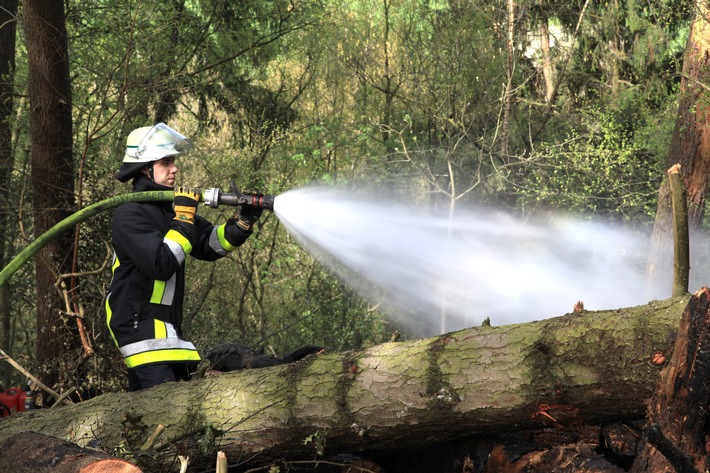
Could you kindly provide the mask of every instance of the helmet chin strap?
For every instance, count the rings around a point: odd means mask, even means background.
[[[146,166],[141,169],[140,168],[140,173],[147,177],[152,181],[155,182],[154,178],[154,174],[153,163],[151,162]]]

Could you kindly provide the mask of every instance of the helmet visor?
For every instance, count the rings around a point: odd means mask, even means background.
[[[127,146],[126,153],[126,157],[135,160],[132,162],[152,162],[170,156],[176,156],[184,153],[192,149],[191,142],[187,138],[164,123],[158,123],[151,128],[137,146]],[[124,159],[125,163],[129,159]]]

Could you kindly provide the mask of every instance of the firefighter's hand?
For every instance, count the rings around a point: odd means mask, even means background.
[[[261,206],[246,204],[239,205],[237,214],[234,218],[238,226],[245,231],[251,231],[254,225],[262,214],[263,210]],[[253,201],[260,201],[264,194],[256,193],[249,193],[245,195],[253,196]]]
[[[174,219],[184,223],[193,224],[200,198],[200,190],[186,187],[177,187],[174,192],[174,199],[175,217]]]

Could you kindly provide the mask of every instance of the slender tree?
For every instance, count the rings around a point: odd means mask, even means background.
[[[10,122],[14,106],[13,94],[15,59],[16,17],[18,5],[18,0],[0,0],[0,204],[2,208],[0,212],[0,267],[4,267],[7,262],[7,230],[10,217],[9,193],[11,172],[13,159],[12,148],[12,135]],[[8,290],[8,285],[3,285],[0,289],[0,348],[9,352],[10,318],[10,304]]]
[[[544,98],[546,103],[550,103],[553,97],[554,89],[554,76],[551,57],[549,19],[546,15],[541,18],[539,23],[540,43],[540,47],[543,61],[542,72],[545,89]]]
[[[513,102],[513,82],[516,52],[515,51],[515,15],[516,6],[514,0],[507,0],[506,46],[507,54],[507,77],[502,104],[502,119],[501,134],[500,153],[504,160],[507,160],[507,156],[509,152],[509,146],[510,124]]]
[[[51,0],[25,0],[23,4],[24,10],[24,25],[29,69],[30,129],[34,232],[35,236],[39,236],[59,221],[68,216],[74,201],[74,190],[71,107],[72,103],[64,4]],[[40,364],[42,380],[51,387],[59,378],[59,369],[62,365],[64,356],[70,345],[71,333],[61,315],[61,301],[54,286],[58,276],[71,268],[71,235],[64,235],[47,245],[39,252],[35,262],[37,301],[37,360]]]

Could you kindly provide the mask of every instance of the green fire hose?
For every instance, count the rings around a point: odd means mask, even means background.
[[[63,233],[79,223],[104,211],[128,202],[161,201],[172,201],[174,196],[174,191],[149,191],[124,194],[104,200],[86,207],[69,216],[52,227],[33,241],[12,260],[0,273],[0,286],[3,286],[9,279],[20,267],[37,253],[40,249]]]
[[[4,285],[15,272],[44,246],[56,238],[61,234],[81,222],[106,210],[116,207],[124,203],[152,201],[172,201],[175,193],[171,190],[160,191],[134,192],[121,195],[104,200],[86,207],[78,211],[56,224],[33,241],[12,260],[0,273],[0,286]],[[201,200],[206,206],[217,208],[220,204],[232,206],[252,206],[270,210],[274,210],[275,196],[266,194],[242,194],[236,187],[233,182],[230,182],[231,193],[226,193],[217,188],[206,189],[201,196]]]

